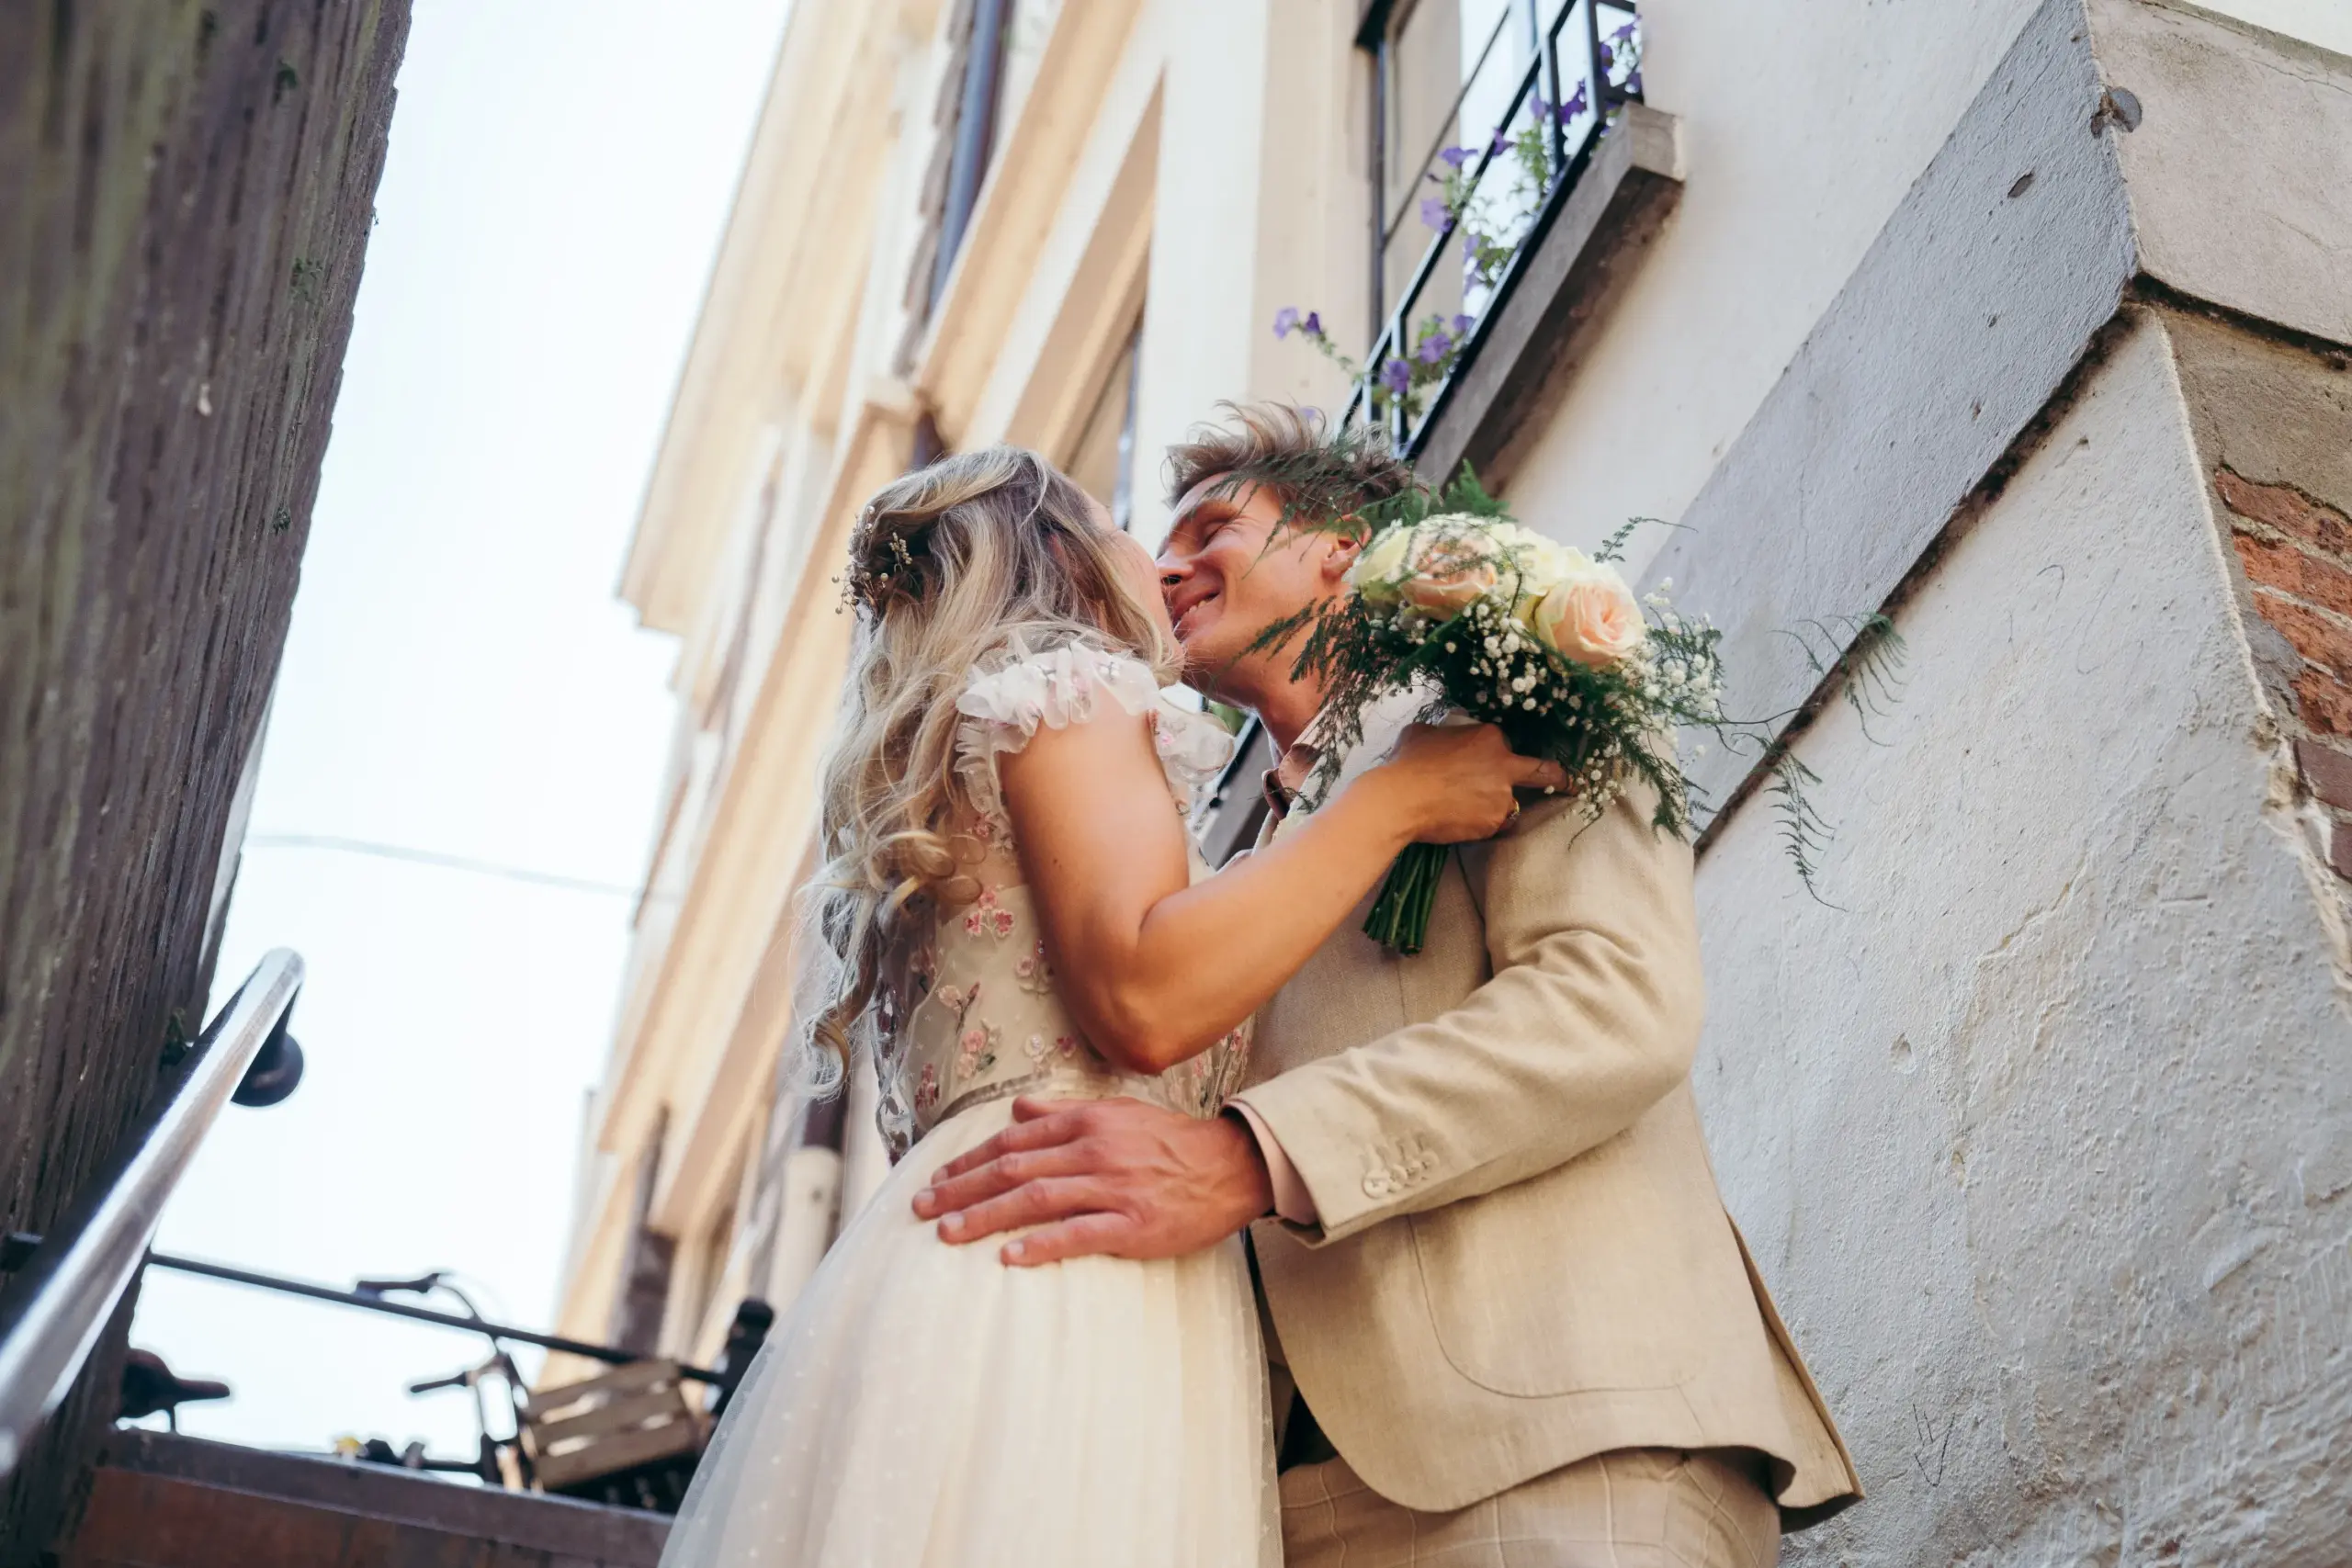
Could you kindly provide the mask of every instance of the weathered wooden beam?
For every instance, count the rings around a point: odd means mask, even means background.
[[[282,649],[368,237],[410,6],[407,0],[148,0],[137,5],[0,0],[0,1230],[40,1230],[74,1198],[152,1092],[165,1041],[197,1027],[242,829],[241,799]],[[98,1430],[110,1413],[128,1303],[105,1351],[0,1500],[0,1564],[33,1560],[80,1506]]]

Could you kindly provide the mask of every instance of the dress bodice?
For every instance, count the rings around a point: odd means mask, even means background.
[[[1113,716],[1148,715],[1179,826],[1195,791],[1216,776],[1230,751],[1230,739],[1213,719],[1164,700],[1148,668],[1130,656],[1066,645],[1039,654],[1015,649],[972,673],[961,700],[956,764],[978,815],[968,829],[987,852],[976,871],[978,898],[937,908],[928,937],[908,955],[903,1021],[881,1060],[883,1131],[896,1154],[956,1112],[1019,1093],[1088,1099],[1128,1095],[1200,1117],[1215,1114],[1246,1068],[1247,1026],[1162,1075],[1124,1070],[1094,1050],[1062,1000],[1029,889],[1021,884],[1017,852],[996,778],[997,759],[1025,745],[1041,725],[1056,728]],[[1187,841],[1195,879],[1208,871]]]

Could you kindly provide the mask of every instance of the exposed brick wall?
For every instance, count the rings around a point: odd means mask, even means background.
[[[2293,682],[2292,742],[2303,785],[2331,818],[2329,862],[2339,875],[2352,881],[2352,517],[2290,483],[2254,480],[2223,465],[2215,471],[2215,489],[2228,511],[2232,544],[2242,565],[2256,612],[2283,636],[2303,663]]]

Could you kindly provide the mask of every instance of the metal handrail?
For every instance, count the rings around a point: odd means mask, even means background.
[[[266,954],[173,1072],[177,1077],[145,1126],[125,1136],[129,1154],[48,1232],[0,1305],[0,1476],[13,1471],[40,1426],[70,1390],[141,1263],[164,1208],[202,1140],[265,1045],[281,1029],[303,982],[303,961],[290,950],[276,949]]]

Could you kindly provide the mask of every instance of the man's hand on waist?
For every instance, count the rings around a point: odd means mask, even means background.
[[[1023,1097],[1013,1101],[1012,1125],[942,1168],[912,1201],[917,1216],[936,1222],[941,1239],[960,1245],[1025,1227],[1037,1227],[1004,1244],[1001,1256],[1008,1265],[1033,1266],[1091,1254],[1148,1258],[1183,1256],[1214,1245],[1270,1211],[1274,1196],[1265,1160],[1251,1132],[1234,1116],[1201,1120],[1133,1100],[1050,1100]]]

